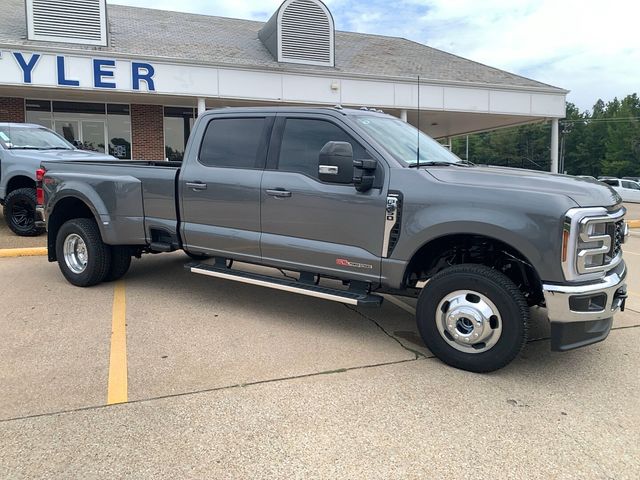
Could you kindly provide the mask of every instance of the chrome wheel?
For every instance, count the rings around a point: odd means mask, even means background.
[[[470,290],[459,290],[446,295],[440,302],[436,311],[436,323],[438,331],[451,347],[466,353],[481,353],[489,350],[499,341],[502,331],[502,321],[499,311],[493,302],[483,294]]]
[[[86,243],[78,234],[72,233],[65,238],[63,249],[64,259],[67,266],[74,274],[80,274],[84,272],[87,266],[88,254]]]

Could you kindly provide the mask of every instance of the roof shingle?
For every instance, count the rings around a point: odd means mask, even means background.
[[[333,71],[339,73],[380,77],[397,77],[416,78],[419,74],[424,81],[459,82],[553,90],[560,92],[564,90],[530,79],[491,67],[402,38],[347,32],[336,32],[335,50],[336,64],[335,68],[283,63],[278,63],[257,37],[264,22],[166,11],[108,4],[109,47],[45,43],[51,46],[90,51],[110,52],[154,58],[177,59],[195,63],[252,67],[284,71]],[[35,48],[44,44],[27,40],[24,0],[4,0],[3,13],[0,17],[0,43]]]

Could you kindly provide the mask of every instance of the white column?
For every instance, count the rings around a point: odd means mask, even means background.
[[[550,171],[553,173],[558,173],[559,161],[559,122],[557,118],[553,118],[551,124],[551,167]]]
[[[400,112],[400,119],[405,122],[407,122],[407,116],[408,114],[406,109],[402,109]]]
[[[206,110],[206,108],[205,99],[200,97],[199,99],[198,97],[197,104],[198,116],[205,112]]]
[[[450,137],[446,137],[447,147],[451,152],[452,150],[452,138]]]

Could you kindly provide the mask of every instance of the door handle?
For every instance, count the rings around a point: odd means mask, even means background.
[[[195,191],[202,190],[206,190],[207,188],[207,184],[202,182],[187,182],[186,184],[187,188],[190,188]]]
[[[279,198],[287,198],[292,196],[292,192],[285,190],[281,188],[276,188],[278,189],[267,189],[266,192],[268,195]]]

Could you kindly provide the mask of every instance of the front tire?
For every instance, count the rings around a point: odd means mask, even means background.
[[[36,192],[34,188],[21,188],[15,190],[8,194],[5,200],[3,213],[8,226],[16,234],[20,236],[37,236],[44,232],[44,229],[36,227],[35,222],[35,216],[37,201],[36,196]]]
[[[111,267],[111,248],[103,242],[97,224],[91,219],[80,218],[67,221],[60,227],[56,239],[56,253],[60,270],[66,279],[74,285],[81,287],[87,287],[95,285],[103,281],[107,276]]]
[[[482,265],[464,264],[450,267],[432,277],[420,294],[416,312],[418,328],[425,344],[440,360],[454,367],[473,372],[490,372],[506,366],[519,354],[526,342],[528,334],[529,310],[524,296],[513,282],[501,272]]]

